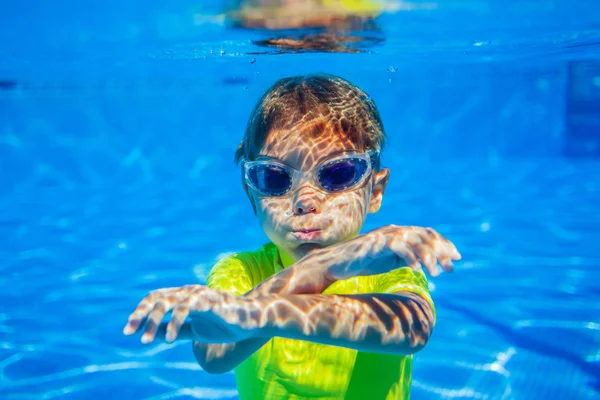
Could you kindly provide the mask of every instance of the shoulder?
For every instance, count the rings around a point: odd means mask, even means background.
[[[278,251],[276,246],[272,243],[268,243],[255,251],[242,252],[233,254],[217,262],[210,271],[207,281],[207,286],[226,291],[240,295],[245,293],[268,277],[270,272],[273,271],[278,261]]]

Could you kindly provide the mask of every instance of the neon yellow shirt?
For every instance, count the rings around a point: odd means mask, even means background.
[[[412,356],[399,356],[359,352],[351,349],[297,340],[275,337],[235,369],[236,382],[241,400],[300,399],[313,398],[328,399],[409,399],[412,361]],[[218,262],[210,272],[206,285],[241,296],[271,276],[294,263],[288,255],[282,252],[271,242],[256,251],[235,254]],[[406,266],[384,274],[357,277],[335,282],[322,294],[351,294],[411,292],[421,295],[432,304],[424,272],[415,272]]]

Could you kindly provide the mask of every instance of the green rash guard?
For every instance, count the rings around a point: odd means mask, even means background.
[[[401,356],[360,352],[346,348],[278,337],[274,338],[234,369],[240,400],[299,399],[374,399],[410,399],[412,356]],[[207,280],[207,286],[239,295],[243,294],[278,272],[294,263],[293,259],[281,251],[271,242],[256,251],[236,254],[219,261],[212,269]],[[429,292],[425,275],[422,271],[416,272],[406,266],[384,274],[356,277],[335,282],[322,293],[346,295],[353,294],[413,292],[426,299],[433,305]]]

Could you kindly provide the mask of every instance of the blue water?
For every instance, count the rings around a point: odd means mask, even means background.
[[[88,399],[101,397],[143,399],[237,398],[233,375],[208,375],[195,363],[188,343],[143,345],[120,334],[128,314],[150,289],[204,281],[212,263],[231,252],[257,248],[266,241],[244,196],[232,158],[253,104],[269,85],[280,77],[322,70],[346,77],[367,91],[379,106],[389,138],[382,162],[393,171],[382,210],[368,220],[365,231],[388,223],[433,226],[456,243],[463,256],[454,273],[430,280],[439,320],[429,345],[414,358],[413,399],[600,399],[600,159],[595,151],[600,143],[600,6],[597,2],[537,1],[444,1],[432,10],[406,11],[380,17],[378,39],[359,54],[304,53],[284,54],[252,44],[275,33],[232,29],[209,18],[222,8],[219,2],[201,4],[185,0],[168,6],[153,2],[8,4],[0,25],[0,399]]]

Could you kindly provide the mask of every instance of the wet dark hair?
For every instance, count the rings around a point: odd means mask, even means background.
[[[380,115],[374,102],[367,94],[349,81],[333,75],[320,73],[283,78],[278,81],[268,89],[258,102],[250,116],[244,136],[235,153],[235,162],[239,164],[242,159],[254,160],[272,130],[291,129],[300,124],[310,126],[312,129],[305,129],[306,135],[319,136],[327,128],[337,130],[341,138],[348,139],[363,151],[371,150],[382,151],[385,139],[385,134]],[[315,124],[306,124],[314,120]]]

